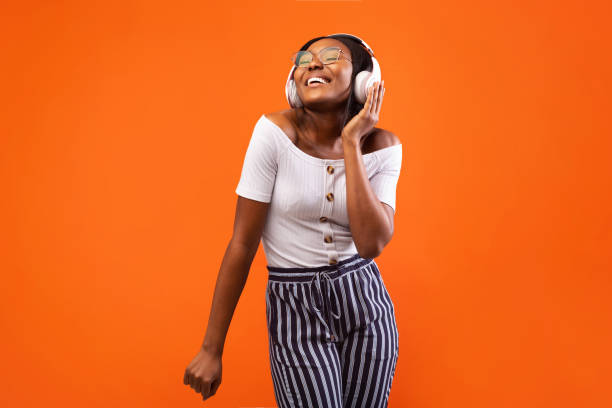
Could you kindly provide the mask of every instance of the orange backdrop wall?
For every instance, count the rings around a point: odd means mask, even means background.
[[[205,401],[183,382],[183,372],[203,340],[219,265],[231,236],[239,175],[253,126],[261,114],[289,108],[283,92],[291,53],[312,37],[345,31],[362,37],[375,51],[387,89],[378,126],[395,132],[403,143],[403,166],[398,185],[395,236],[377,260],[396,309],[401,351],[388,406],[421,408],[611,407],[609,380],[611,362],[612,210],[610,96],[610,10],[606,2],[375,1],[121,1],[26,1],[1,4],[0,214],[1,324],[1,407],[276,407],[269,368],[264,295],[268,275],[261,245],[229,330],[223,358],[223,381],[216,395]]]

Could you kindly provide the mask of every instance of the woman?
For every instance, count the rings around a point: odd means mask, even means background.
[[[398,356],[398,335],[393,305],[374,259],[392,238],[396,187],[401,165],[401,142],[392,132],[376,127],[384,93],[384,82],[373,81],[378,66],[370,48],[359,38],[344,33],[310,39],[294,56],[286,93],[292,109],[262,115],[256,123],[245,157],[240,181],[236,189],[238,196],[233,235],[222,262],[217,282],[207,331],[200,351],[185,370],[184,382],[206,399],[215,394],[221,382],[221,358],[227,330],[261,238],[263,242],[269,276],[266,294],[266,308],[271,368],[276,401],[280,407],[386,407]]]

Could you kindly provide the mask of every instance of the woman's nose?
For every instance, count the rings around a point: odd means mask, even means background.
[[[314,66],[323,66],[323,65],[316,55],[313,55],[313,57],[311,61],[308,65],[308,67],[309,69]]]

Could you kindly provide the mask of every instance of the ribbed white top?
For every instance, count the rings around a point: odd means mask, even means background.
[[[347,209],[344,159],[324,159],[311,156],[296,146],[279,126],[263,115],[256,123],[245,155],[240,179],[235,191],[238,195],[258,201],[271,203],[262,237],[263,246],[268,266],[285,267],[306,267],[321,266],[345,259],[357,253],[350,230]],[[400,172],[402,157],[402,145],[398,144],[362,155],[364,164],[372,189],[380,200],[395,209],[396,187]],[[321,221],[320,217],[327,217],[326,221]]]

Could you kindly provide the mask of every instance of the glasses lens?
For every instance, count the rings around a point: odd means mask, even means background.
[[[320,52],[319,57],[323,64],[327,64],[332,63],[338,60],[340,55],[340,49],[336,48],[326,48]]]
[[[338,61],[341,52],[339,48],[332,47],[328,47],[320,51],[318,56],[320,60],[323,64],[329,64]],[[292,57],[292,63],[298,67],[304,67],[308,66],[311,62],[313,58],[313,54],[309,51],[303,50],[294,53]]]
[[[312,54],[308,51],[299,51],[293,54],[293,62],[296,66],[300,67],[307,66],[312,60]]]

